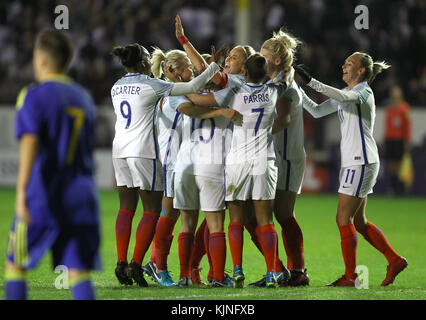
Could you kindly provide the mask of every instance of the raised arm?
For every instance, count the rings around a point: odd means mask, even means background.
[[[299,66],[294,66],[295,70],[306,84],[314,90],[340,102],[360,102],[360,95],[358,92],[351,90],[341,90],[327,85],[315,79],[305,70]]]
[[[180,17],[176,14],[175,21],[175,31],[176,37],[182,46],[194,66],[199,72],[203,72],[209,65],[191,43],[187,37],[185,36],[183,27],[181,21]],[[227,79],[226,75],[221,72],[219,72],[213,76],[212,81],[213,82],[218,85],[225,86],[225,80],[227,83]]]
[[[202,89],[219,70],[219,66],[214,62],[209,65],[207,69],[198,76],[188,82],[177,82],[173,84],[173,87],[170,93],[171,96],[178,96],[185,95],[197,92]]]
[[[185,36],[183,27],[179,15],[176,15],[175,20],[175,31],[176,37],[181,44],[195,68],[200,72],[204,71],[208,66],[208,64],[201,55],[193,46],[187,37]]]
[[[301,90],[303,97],[303,102],[302,104],[304,109],[310,113],[314,118],[319,118],[328,115],[337,111],[338,109],[338,104],[337,100],[329,99],[319,105],[309,98],[304,91],[305,90]]]

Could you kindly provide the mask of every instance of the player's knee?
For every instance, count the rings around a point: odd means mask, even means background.
[[[367,226],[367,221],[363,219],[354,219],[354,224],[356,231],[362,234],[363,233],[365,233]]]

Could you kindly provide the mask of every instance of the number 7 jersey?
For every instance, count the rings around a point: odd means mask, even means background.
[[[157,101],[164,96],[168,96],[173,87],[173,83],[171,83],[140,74],[129,74],[124,76],[115,83],[111,90],[111,96],[116,116],[115,135],[113,142],[112,154],[112,158],[117,158],[140,157],[150,159],[159,159],[159,148],[157,138]]]
[[[222,107],[228,106],[236,110],[242,114],[243,118],[242,123],[234,123],[231,145],[230,149],[226,157],[226,164],[233,164],[242,163],[257,159],[275,159],[275,154],[272,137],[272,127],[275,116],[275,106],[277,101],[284,93],[284,86],[272,84],[255,84],[245,83],[239,87],[223,89],[214,93],[215,101]]]
[[[38,151],[33,164],[26,190],[27,196],[27,203],[33,224],[54,226],[59,223],[69,225],[92,225],[98,223],[98,207],[95,182],[93,178],[94,168],[93,154],[94,140],[95,107],[91,96],[79,85],[72,82],[67,76],[55,76],[37,85],[22,91],[18,97],[15,130],[15,137],[20,140],[23,135],[32,135],[38,137]]]

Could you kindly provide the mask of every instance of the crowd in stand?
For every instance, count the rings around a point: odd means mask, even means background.
[[[17,0],[0,2],[0,77],[0,104],[13,104],[20,89],[33,79],[31,64],[33,43],[38,31],[53,26],[55,16],[54,8],[61,3],[69,8],[69,33],[76,49],[76,54],[72,65],[71,76],[91,91],[97,104],[110,104],[110,87],[123,72],[112,59],[110,53],[112,46],[135,42],[141,43],[146,47],[157,46],[165,50],[179,47],[174,34],[174,17],[177,13],[181,16],[185,29],[200,52],[209,52],[212,44],[218,47],[225,43],[235,45],[235,0],[171,0],[167,1],[149,0],[92,0],[86,1]],[[426,13],[426,0],[404,0],[394,1],[376,0],[364,1],[369,13],[369,29],[357,30],[354,25],[357,14],[353,11],[359,1],[297,0],[252,0],[253,9],[252,15],[257,15],[255,28],[261,28],[261,36],[265,39],[282,26],[304,42],[298,60],[307,66],[312,74],[325,82],[338,87],[343,87],[340,68],[336,68],[351,51],[368,51],[375,60],[386,60],[392,66],[375,85],[376,104],[381,106],[387,103],[389,88],[396,84],[401,86],[410,105],[426,105],[426,27],[424,20]]]

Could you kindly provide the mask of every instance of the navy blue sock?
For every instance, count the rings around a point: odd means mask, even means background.
[[[78,300],[94,300],[96,299],[94,289],[90,280],[83,280],[85,281],[78,282],[73,285],[71,289],[72,293],[73,299]]]
[[[27,288],[26,281],[24,280],[7,280],[5,283],[5,299],[8,300],[26,300],[27,298]]]

